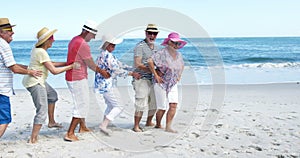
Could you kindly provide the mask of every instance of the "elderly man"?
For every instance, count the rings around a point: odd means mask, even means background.
[[[29,70],[27,70],[27,66],[21,65],[16,63],[11,49],[9,45],[9,43],[13,40],[12,36],[14,33],[12,28],[16,25],[11,25],[8,18],[0,18],[0,76],[1,80],[0,85],[0,137],[3,135],[8,125],[11,121],[11,112],[10,101],[9,97],[14,94],[13,85],[13,73],[22,74],[29,74],[35,77],[41,76],[41,71]]]
[[[144,130],[140,126],[140,122],[143,115],[143,111],[148,110],[148,115],[145,126],[155,126],[152,122],[152,118],[156,111],[156,105],[155,98],[152,81],[152,74],[149,68],[148,64],[148,60],[152,55],[154,53],[158,50],[158,46],[155,43],[156,38],[159,31],[155,24],[148,24],[145,30],[145,34],[146,38],[137,44],[134,50],[134,62],[135,72],[141,73],[141,79],[138,80],[134,79],[132,83],[135,91],[135,109],[134,122],[134,126],[132,130],[135,132],[141,132]]]
[[[94,22],[89,20],[82,26],[82,31],[80,35],[74,37],[70,42],[68,46],[68,51],[67,64],[75,62],[81,65],[79,69],[73,69],[66,71],[66,78],[67,84],[69,89],[72,94],[74,104],[73,111],[73,116],[67,133],[64,138],[65,141],[78,141],[79,139],[75,136],[74,131],[78,124],[80,124],[79,132],[82,133],[91,131],[86,126],[85,121],[89,108],[89,93],[88,78],[87,67],[94,71],[99,73],[105,78],[109,78],[110,74],[106,71],[98,67],[93,60],[88,42],[92,39],[94,39],[97,33],[97,24]]]

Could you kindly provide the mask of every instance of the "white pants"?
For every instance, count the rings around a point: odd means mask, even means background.
[[[105,100],[106,107],[107,105],[105,112],[104,111],[104,115],[108,120],[112,121],[123,111],[124,107],[120,94],[117,88],[111,88],[109,91],[99,95],[99,97],[97,97],[97,100],[101,107],[102,107]],[[103,100],[104,98],[104,101]]]
[[[167,110],[167,107],[169,107],[169,103],[178,103],[178,88],[176,83],[171,89],[169,93],[167,94],[166,90],[165,90],[157,83],[154,84],[154,91],[156,100],[157,108],[158,109],[163,110]]]
[[[88,80],[86,79],[82,79],[84,80],[74,81],[67,81],[67,84],[70,91],[71,92],[74,104],[73,111],[73,117],[80,118],[86,118],[89,110],[89,91]]]

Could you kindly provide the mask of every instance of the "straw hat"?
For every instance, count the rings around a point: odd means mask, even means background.
[[[145,31],[154,32],[159,32],[158,29],[155,24],[148,24],[148,25]]]
[[[106,42],[113,44],[119,44],[124,41],[123,40],[122,38],[116,38],[110,34],[105,34],[107,35],[103,35],[102,38],[102,43],[99,48],[101,49]]]
[[[10,28],[15,26],[17,25],[11,25],[8,18],[0,18],[0,29],[5,28]]]
[[[178,46],[179,49],[183,47],[187,42],[181,39],[180,38],[178,33],[174,32],[173,32],[169,34],[167,38],[165,38],[161,45],[166,46],[167,45],[169,40],[173,41],[174,42],[180,42],[181,43],[179,47]]]
[[[57,29],[51,31],[46,27],[42,28],[37,34],[37,37],[38,41],[35,45],[36,47],[42,44],[52,36],[57,30]]]
[[[98,26],[96,22],[90,20],[86,20],[86,21],[82,28],[87,31],[94,34],[97,34],[98,30],[97,31],[97,26]]]

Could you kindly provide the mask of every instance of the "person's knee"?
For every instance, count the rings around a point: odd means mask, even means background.
[[[176,109],[177,107],[177,103],[169,103],[169,108],[172,109]]]

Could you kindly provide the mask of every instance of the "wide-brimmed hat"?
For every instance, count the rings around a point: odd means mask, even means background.
[[[87,31],[96,35],[98,31],[97,28],[98,24],[97,26],[97,23],[91,20],[86,20],[85,23],[82,28]]]
[[[46,27],[42,28],[37,34],[37,37],[38,41],[35,45],[36,47],[39,46],[48,40],[57,30],[57,29],[51,31]]]
[[[0,18],[0,29],[5,28],[10,28],[15,26],[17,25],[11,25],[8,18]]]
[[[101,49],[106,42],[110,43],[111,44],[119,44],[123,42],[123,39],[121,38],[116,38],[110,34],[105,34],[107,35],[103,35],[102,38],[102,42],[99,48]]]
[[[159,31],[156,25],[154,24],[148,24],[146,30],[144,31],[155,32],[159,32]]]
[[[169,38],[164,39],[164,40],[161,45],[166,46],[167,45],[169,40],[173,41],[174,42],[180,42],[181,43],[179,47],[178,46],[179,49],[183,47],[187,42],[181,39],[180,38],[179,34],[175,32],[173,32],[169,34],[168,37]]]

